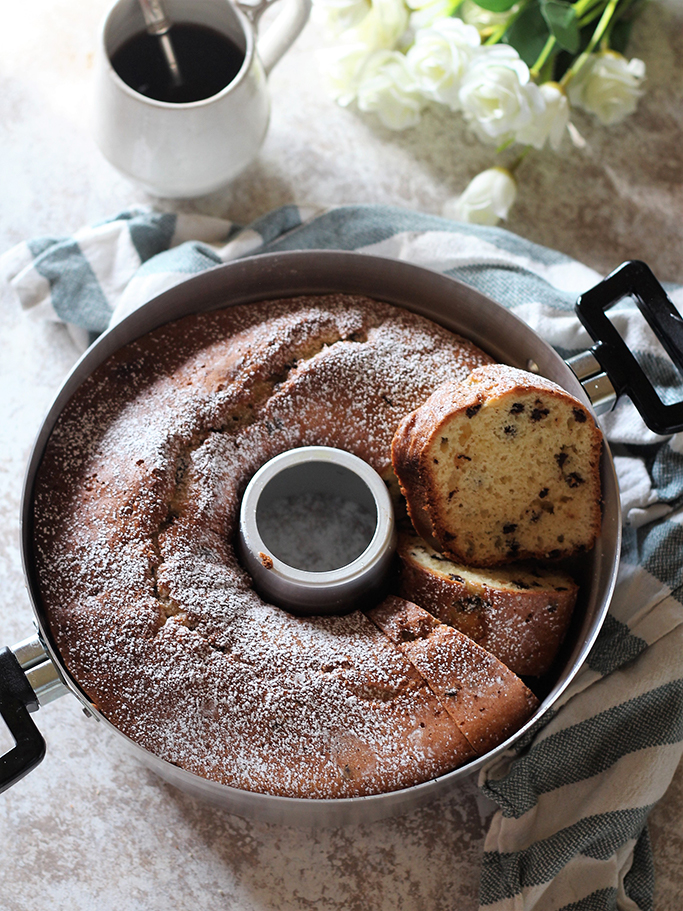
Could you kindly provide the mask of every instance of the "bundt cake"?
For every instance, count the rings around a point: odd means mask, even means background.
[[[590,546],[600,517],[595,474],[599,448],[594,422],[583,406],[552,384],[500,366],[473,344],[413,313],[359,296],[338,294],[269,301],[187,316],[122,347],[85,381],[63,410],[48,442],[33,489],[33,531],[37,581],[52,637],[71,675],[97,709],[127,736],[154,754],[193,773],[244,790],[291,797],[340,798],[382,793],[426,781],[488,752],[526,722],[539,703],[516,674],[544,673],[561,639],[577,588],[561,574],[518,566],[508,574],[454,568],[431,544],[443,537],[451,552],[486,560],[516,559],[528,551],[546,556]],[[430,544],[404,538],[399,592],[366,611],[326,617],[298,617],[260,598],[235,551],[239,504],[246,485],[261,465],[285,450],[311,445],[341,447],[370,463],[393,491],[396,471],[417,530],[430,535]],[[468,464],[457,509],[454,503],[460,454]],[[502,447],[518,437],[523,443],[505,461]],[[541,475],[529,469],[550,449]],[[508,502],[501,521],[490,503]],[[527,491],[526,500],[513,496],[515,484]],[[445,458],[451,468],[434,471]],[[540,531],[524,536],[525,524]]]
[[[493,654],[517,675],[540,677],[549,670],[567,631],[577,598],[578,586],[569,574],[561,569],[530,563],[516,563],[488,569],[480,569],[453,562],[414,534],[404,533],[399,537],[398,552],[400,560],[399,595],[418,604],[440,621],[456,628]]]
[[[390,598],[369,612],[370,619],[397,644],[403,653],[426,681],[430,689],[440,700],[476,754],[483,755],[520,727],[538,706],[538,700],[516,675],[494,656],[459,631],[441,623],[418,605],[395,598]]]
[[[390,481],[392,436],[402,416],[420,405],[444,380],[463,377],[491,359],[474,345],[416,315],[365,298],[333,295],[256,303],[190,316],[162,327],[117,351],[82,384],[60,415],[46,448],[34,487],[33,526],[37,581],[52,636],[68,670],[93,705],[123,733],[156,755],[195,774],[245,790],[307,798],[351,797],[393,790],[425,781],[465,763],[523,722],[536,704],[526,695],[511,715],[502,689],[487,684],[480,697],[489,714],[482,730],[453,712],[451,691],[462,688],[463,662],[494,670],[503,687],[519,687],[484,650],[451,632],[430,632],[428,653],[441,635],[448,643],[447,654],[433,673],[363,612],[303,619],[261,600],[237,557],[234,547],[240,498],[255,470],[279,452],[305,445],[335,446],[357,454]],[[398,599],[382,609],[383,624],[402,608]]]
[[[556,559],[592,548],[601,526],[600,460],[602,436],[589,412],[581,402],[551,381],[506,365],[490,364],[477,368],[463,380],[453,378],[441,386],[420,406],[402,419],[392,442],[392,461],[416,532],[455,562],[486,568],[522,559]]]

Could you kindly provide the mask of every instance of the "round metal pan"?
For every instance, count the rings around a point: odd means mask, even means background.
[[[503,307],[467,285],[422,267],[367,255],[342,252],[308,251],[261,255],[221,266],[193,277],[155,298],[106,332],[81,358],[59,391],[39,433],[28,464],[23,495],[21,521],[23,566],[39,632],[37,643],[30,640],[11,650],[39,696],[28,708],[33,709],[68,688],[90,713],[109,726],[66,670],[52,637],[47,618],[39,597],[32,550],[32,498],[36,474],[49,437],[65,405],[85,379],[117,349],[163,324],[196,312],[276,298],[335,292],[362,294],[414,311],[472,340],[497,360],[524,369],[533,369],[564,387],[590,407],[590,400],[577,376],[563,359],[527,325]],[[237,814],[290,825],[324,826],[364,822],[406,812],[453,788],[525,734],[554,703],[571,682],[588,655],[603,622],[613,592],[619,560],[621,519],[618,486],[611,454],[606,445],[602,462],[603,508],[602,533],[594,549],[577,562],[580,595],[573,621],[555,670],[549,677],[542,703],[524,727],[489,754],[436,779],[405,789],[369,797],[329,800],[287,798],[247,792],[201,778],[156,757],[117,732],[143,762],[168,782]],[[44,684],[35,684],[41,670]]]

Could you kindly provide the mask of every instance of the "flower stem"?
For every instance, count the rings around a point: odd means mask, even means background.
[[[606,30],[620,1],[621,0],[610,0],[605,7],[599,22],[584,52],[574,61],[572,65],[565,73],[560,81],[562,87],[581,70],[590,55]]]
[[[515,20],[520,16],[523,11],[529,4],[529,0],[524,0],[519,4],[519,8],[502,23],[491,34],[484,43],[486,45],[492,45],[498,43]]]
[[[492,45],[498,43],[503,36],[507,30],[509,26],[509,21],[506,22],[499,26],[490,34],[484,43],[486,45]]]
[[[612,19],[602,38],[602,43],[604,49],[608,49],[612,30],[617,21],[622,18],[628,10],[638,0],[624,0],[616,15]]]
[[[530,74],[533,79],[537,78],[543,66],[547,60],[556,43],[556,38],[552,35],[550,35],[547,40],[538,58],[531,68],[530,70]]]
[[[593,7],[603,5],[606,0],[579,0],[574,6],[575,18],[580,19],[586,12],[590,11]]]
[[[582,18],[578,22],[579,28],[582,29],[589,24],[602,15],[604,8],[594,8],[584,14]]]
[[[514,162],[507,166],[507,169],[513,176],[524,159],[528,154],[531,150],[532,146],[526,146],[522,151]]]

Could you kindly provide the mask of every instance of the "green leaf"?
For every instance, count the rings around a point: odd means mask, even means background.
[[[578,24],[573,5],[565,0],[541,0],[540,5],[541,12],[550,30],[560,47],[572,53],[576,53],[579,49],[580,35]]]
[[[524,62],[531,68],[539,57],[549,37],[549,28],[537,5],[528,5],[510,26],[503,37],[503,41],[515,48]]]
[[[473,0],[474,3],[480,7],[488,11],[497,12],[505,12],[511,9],[518,0]]]

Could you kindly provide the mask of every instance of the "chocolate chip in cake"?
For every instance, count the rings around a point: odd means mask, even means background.
[[[481,408],[481,403],[476,405],[470,406],[466,409],[466,414],[468,418],[472,418],[478,413]]]
[[[585,482],[582,476],[574,471],[565,478],[566,482],[570,488],[575,488],[579,486]]]
[[[562,452],[555,454],[555,459],[559,467],[562,468],[564,464],[565,464],[569,457],[568,453],[562,451]]]
[[[531,421],[537,422],[546,417],[549,413],[549,409],[540,407],[535,407],[530,416]]]
[[[587,419],[586,413],[582,410],[578,408],[574,408],[573,413],[575,420],[579,423],[585,423]]]
[[[531,586],[521,580],[511,580],[512,584],[518,588],[522,590],[528,590]]]
[[[503,532],[505,535],[514,533],[517,529],[518,525],[515,523],[508,523],[503,526]]]
[[[539,492],[539,494],[538,495],[540,499],[544,499],[548,495],[549,491],[549,488],[545,487]]]
[[[517,431],[516,427],[512,425],[506,425],[504,428],[504,433],[507,435],[512,436],[516,435]]]

